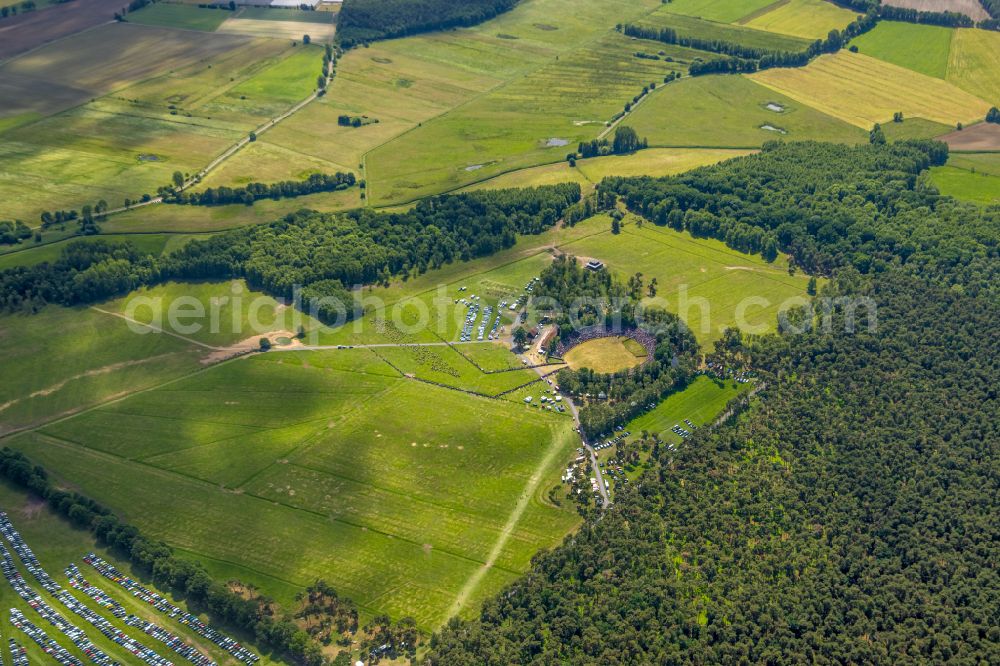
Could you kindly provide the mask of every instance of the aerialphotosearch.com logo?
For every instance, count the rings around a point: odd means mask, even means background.
[[[567,319],[573,329],[585,326],[599,318],[611,332],[625,327],[624,320],[643,327],[653,310],[664,310],[678,315],[699,339],[712,338],[730,326],[749,334],[764,334],[778,329],[785,334],[799,334],[816,330],[827,333],[840,328],[846,333],[877,330],[877,305],[868,297],[822,297],[796,296],[776,301],[762,295],[748,295],[725,307],[713,304],[708,298],[691,294],[687,284],[680,284],[671,298],[660,294],[637,302],[590,297],[577,298],[567,303],[539,295],[526,301],[522,295],[482,297],[443,283],[421,295],[387,301],[376,288],[361,287],[350,290],[348,299],[335,296],[304,298],[301,286],[295,286],[288,302],[248,291],[240,281],[233,281],[225,293],[206,299],[187,294],[169,296],[137,295],[128,300],[122,313],[130,329],[137,334],[164,332],[181,336],[217,337],[232,340],[285,335],[298,338],[303,345],[319,346],[324,335],[347,326],[354,335],[390,330],[405,337],[428,331],[445,340],[451,340],[474,318],[476,328],[468,341],[480,341],[479,326],[484,323],[486,332],[499,320],[496,338],[510,333],[518,326],[545,317],[552,321]]]

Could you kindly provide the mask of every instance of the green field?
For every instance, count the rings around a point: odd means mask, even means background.
[[[775,0],[673,0],[664,6],[663,11],[673,13],[726,23],[736,22],[746,16],[762,10],[772,4]]]
[[[90,309],[48,306],[36,315],[7,314],[0,316],[0,358],[3,364],[5,381],[0,386],[0,428],[3,432],[43,422],[119,396],[170,380],[197,370],[204,351],[182,340],[162,335],[135,335],[119,319]]]
[[[856,18],[859,14],[837,6],[826,0],[788,0],[784,2],[775,2],[770,10],[753,15],[748,22],[740,21],[742,25],[760,30],[813,40],[818,39],[825,39],[832,30],[842,30]]]
[[[74,528],[64,519],[54,514],[46,504],[5,483],[0,485],[0,510],[5,511],[14,527],[32,549],[46,572],[62,585],[66,585],[65,566],[74,562],[88,581],[100,588],[129,611],[168,630],[193,644],[204,654],[220,663],[233,663],[230,655],[182,625],[131,596],[127,591],[104,578],[81,560],[86,553],[94,552],[120,570],[139,580],[148,588],[162,593],[144,573],[135,570],[116,553],[100,546],[88,532]],[[85,632],[90,640],[111,657],[123,663],[134,663],[130,654],[105,637],[92,625],[66,608],[39,585],[8,544],[8,549],[25,581],[53,608]],[[46,622],[21,599],[5,580],[0,588],[0,601],[5,609],[17,608],[32,622],[75,656],[86,662],[87,658],[61,633]],[[115,618],[80,592],[70,591],[75,598],[131,637],[177,664],[182,658],[162,643]],[[7,642],[11,637],[27,649],[27,654],[32,663],[46,663],[52,660],[25,634],[11,625],[5,618],[0,631],[6,664]],[[228,627],[218,626],[258,652],[252,637],[232,633]],[[279,663],[262,654],[261,666]],[[170,599],[175,604],[186,609],[183,599]]]
[[[931,175],[931,181],[941,193],[962,200],[985,204],[995,204],[1000,203],[1000,175],[983,172],[974,172],[966,169],[948,165],[940,167],[932,167],[930,171]]]
[[[679,443],[682,439],[669,429],[678,424],[686,429],[691,430],[682,422],[686,418],[701,427],[712,422],[723,409],[727,403],[740,393],[750,389],[748,384],[738,384],[730,380],[717,381],[701,374],[684,390],[667,397],[654,409],[634,419],[626,427],[635,438],[645,432],[657,434],[666,442]]]
[[[331,12],[317,11],[305,11],[297,9],[287,9],[267,7],[255,7],[247,6],[238,10],[236,17],[246,19],[327,24],[335,22],[335,14]]]
[[[895,112],[900,111],[908,118],[918,117],[953,126],[958,122],[968,123],[981,119],[989,108],[987,102],[944,81],[861,54],[841,51],[835,54],[821,56],[805,67],[790,69],[770,69],[750,75],[750,79],[830,115],[865,129],[877,122],[889,122]]]
[[[132,23],[150,25],[188,30],[194,30],[210,32],[215,31],[232,13],[226,10],[202,8],[196,6],[183,4],[153,3],[138,11],[129,13],[127,20]]]
[[[743,76],[717,75],[685,79],[669,84],[649,97],[629,116],[627,123],[656,146],[737,147],[754,148],[769,140],[828,140],[849,143],[867,141],[867,134],[842,121],[820,112],[808,105],[808,100],[798,101],[762,86]],[[781,111],[768,110],[767,104],[775,104],[781,107]],[[775,128],[768,131],[764,126]]]
[[[576,524],[575,513],[548,504],[543,493],[574,446],[569,420],[538,414],[525,420],[520,406],[403,379],[367,349],[320,352],[276,352],[220,365],[195,377],[131,397],[10,441],[60,475],[69,475],[83,491],[112,506],[144,530],[186,551],[225,564],[230,575],[250,571],[301,586],[321,576],[367,611],[413,616],[427,630],[443,622],[454,608],[469,615],[481,600],[515,578],[538,548],[551,545]],[[129,481],[107,484],[108,478]]]
[[[851,45],[858,47],[859,52],[933,77],[944,79],[947,75],[953,34],[957,31],[945,27],[898,22],[882,21],[873,30],[852,40]]]
[[[134,24],[115,23],[101,26],[46,45],[0,64],[0,75],[4,83],[4,103],[0,110],[0,117],[16,116],[28,112],[49,115],[143,80],[157,77],[165,73],[217,58],[248,43],[248,38],[236,36],[206,36],[195,33]]]
[[[721,242],[709,239],[696,239],[687,234],[645,223],[640,229],[633,221],[626,224],[619,236],[610,233],[610,222],[604,217],[606,231],[559,247],[562,251],[577,256],[598,258],[623,279],[640,271],[647,282],[655,276],[658,282],[658,295],[652,299],[643,299],[646,305],[662,307],[679,315],[689,326],[705,350],[709,349],[726,327],[738,325],[747,331],[761,333],[775,330],[779,310],[784,306],[798,304],[804,296],[808,275],[789,276],[784,258],[769,264],[759,257],[747,255],[728,248]]]

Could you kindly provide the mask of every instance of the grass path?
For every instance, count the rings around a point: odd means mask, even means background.
[[[525,486],[517,503],[508,518],[492,548],[489,552],[486,562],[473,573],[456,596],[447,614],[449,618],[457,615],[464,607],[469,598],[474,594],[483,578],[502,552],[547,471],[562,449],[558,443],[562,438],[558,436],[552,440],[548,451],[535,469]]]

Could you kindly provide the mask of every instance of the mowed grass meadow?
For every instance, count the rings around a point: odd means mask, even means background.
[[[789,0],[785,2],[775,2],[769,10],[753,15],[749,21],[738,21],[742,25],[761,30],[813,40],[826,38],[831,30],[841,30],[861,15],[838,6],[826,0]]]
[[[743,75],[716,75],[683,79],[664,86],[648,97],[625,121],[654,146],[742,148],[755,148],[770,140],[824,140],[845,143],[857,143],[867,140],[867,133],[842,120],[817,110],[806,96],[794,99],[790,96],[761,85]],[[778,111],[768,108],[769,103],[778,107]]]
[[[470,578],[489,561],[492,565],[461,609],[465,615],[527,568],[530,557],[572,529],[578,520],[572,509],[553,506],[544,493],[573,446],[571,421],[538,413],[523,419],[523,407],[404,379],[367,349],[320,352],[279,352],[232,361],[198,375],[49,426],[10,442],[150,533],[184,550],[226,565],[234,575],[245,571],[302,586],[321,576],[369,611],[413,616],[425,630],[443,622]],[[519,508],[519,498],[527,492],[531,500]]]
[[[640,227],[631,216],[618,236],[610,232],[610,219],[604,219],[606,231],[561,246],[559,250],[575,256],[596,258],[604,261],[609,270],[624,278],[641,272],[646,283],[655,277],[658,283],[657,297],[644,299],[646,305],[664,308],[679,315],[689,326],[704,349],[710,350],[725,328],[736,325],[743,318],[743,328],[759,333],[776,330],[778,312],[783,303],[797,305],[805,297],[808,275],[789,275],[787,262],[783,257],[770,264],[759,257],[738,252],[713,239],[694,238],[689,234],[645,223]],[[751,302],[747,298],[764,299]]]

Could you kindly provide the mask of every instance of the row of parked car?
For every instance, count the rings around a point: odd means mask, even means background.
[[[144,662],[153,666],[173,666],[172,662],[160,656],[156,652],[140,643],[113,625],[106,619],[77,600],[67,591],[63,591],[59,596],[59,600],[72,611],[86,620],[95,627],[105,636]]]
[[[105,592],[99,588],[91,584],[84,578],[76,565],[72,563],[65,568],[65,573],[68,577],[70,586],[77,590],[82,592],[95,601],[98,605],[109,610],[116,618],[123,618],[127,613],[126,609],[118,602],[112,598]]]
[[[178,607],[161,595],[146,588],[140,583],[122,573],[94,553],[90,553],[84,557],[84,561],[105,577],[123,587],[135,596],[168,616],[189,627],[196,633],[214,643],[229,653],[238,660],[251,665],[259,661],[260,657],[233,639],[207,625],[196,616]]]
[[[29,662],[25,648],[19,644],[13,639],[13,638],[9,638],[9,649],[11,654],[13,666],[29,666]]]
[[[131,614],[125,617],[124,621],[127,625],[135,627],[157,640],[163,643],[175,652],[197,666],[216,666],[216,663],[201,653],[178,636],[157,625]]]
[[[10,609],[10,620],[11,624],[22,631],[46,653],[63,666],[84,666],[82,662],[67,651],[52,639],[41,629],[32,623],[18,609]]]
[[[20,597],[35,611],[50,624],[66,636],[92,661],[100,666],[120,666],[98,647],[92,643],[83,631],[71,623],[53,608],[33,590],[17,569],[8,549],[0,542],[0,569],[11,586]],[[53,645],[58,645],[40,630],[45,637],[47,644],[50,640]]]

